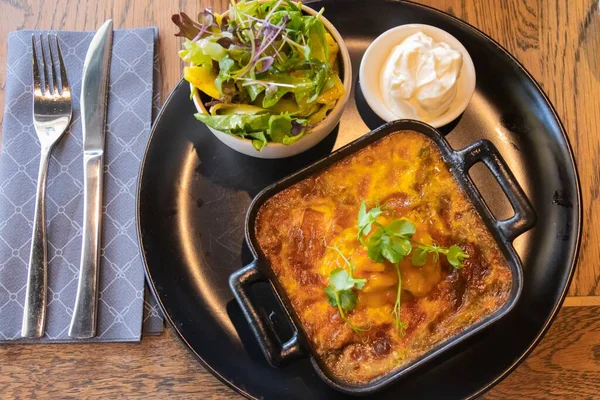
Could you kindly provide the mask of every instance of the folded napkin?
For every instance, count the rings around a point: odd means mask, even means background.
[[[97,336],[89,341],[140,341],[143,324],[148,333],[160,332],[163,326],[162,317],[155,302],[145,294],[145,282],[137,235],[136,216],[136,191],[139,168],[150,132],[154,102],[159,97],[154,90],[156,28],[115,30],[111,62],[105,153],[104,197]],[[9,33],[2,142],[0,157],[0,341],[14,341],[20,338],[33,220],[40,146],[32,122],[32,61],[31,40],[32,30]],[[78,281],[83,219],[83,169],[82,138],[79,101],[83,63],[94,32],[57,32],[73,96],[73,117],[70,127],[53,151],[48,173],[46,199],[49,283],[46,334],[40,341],[81,341],[69,338],[68,330],[74,306]]]

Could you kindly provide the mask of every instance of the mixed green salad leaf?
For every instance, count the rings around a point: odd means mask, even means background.
[[[338,56],[339,46],[326,29],[321,19],[322,9],[316,16],[304,14],[301,9],[301,3],[288,0],[274,0],[263,2],[241,0],[237,3],[232,2],[228,15],[223,16],[205,9],[195,21],[184,13],[173,15],[172,20],[180,29],[177,35],[187,38],[179,55],[189,66],[184,68],[184,78],[199,90],[209,96],[211,100],[204,104],[209,112],[196,114],[196,118],[214,129],[252,140],[254,147],[260,151],[269,141],[288,145],[298,140],[308,133],[311,127],[323,120],[345,92],[339,75]]]

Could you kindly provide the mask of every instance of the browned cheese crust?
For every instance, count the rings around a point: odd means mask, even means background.
[[[478,214],[450,172],[435,144],[422,134],[410,131],[401,131],[389,135],[337,163],[273,196],[259,210],[256,226],[256,235],[260,249],[285,292],[322,364],[336,377],[349,383],[362,384],[381,376],[424,354],[438,344],[500,308],[507,300],[511,287],[511,272],[495,241]],[[376,263],[367,257],[365,248],[357,239],[357,215],[362,200],[367,201],[368,209],[382,203],[384,212],[377,220],[385,224],[403,216],[416,224],[417,230],[414,238],[427,244],[436,243],[443,246],[460,245],[468,254],[464,268],[455,271],[442,256],[436,261],[432,255],[423,267],[412,266],[409,256],[400,263],[402,278],[401,318],[408,325],[404,332],[396,330],[392,312],[399,280],[393,265]],[[335,246],[356,265],[355,276],[369,280],[363,289],[357,292],[357,307],[347,316],[353,324],[366,330],[357,335],[341,318],[337,309],[329,304],[323,289],[328,285],[328,275],[334,268],[346,268],[342,259],[330,246]]]

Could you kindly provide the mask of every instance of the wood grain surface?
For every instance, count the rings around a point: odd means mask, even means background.
[[[578,268],[569,293],[570,297],[551,330],[532,355],[508,378],[484,397],[489,399],[522,398],[600,398],[600,243],[600,3],[596,0],[424,0],[425,4],[438,8],[469,22],[494,38],[520,60],[548,94],[565,126],[576,155],[583,189],[584,233]],[[141,344],[29,345],[0,345],[0,392],[3,398],[114,398],[118,397],[233,398],[237,396],[200,366],[169,330],[162,336],[145,338]],[[116,28],[157,26],[160,32],[159,45],[162,74],[162,92],[163,98],[180,78],[181,64],[175,54],[181,44],[170,21],[170,15],[181,10],[191,15],[208,6],[218,11],[226,7],[229,0],[54,0],[0,0],[0,106],[4,108],[6,41],[8,32],[21,29],[95,30],[105,19],[113,18]]]
[[[569,294],[588,296],[600,295],[600,143],[599,137],[600,117],[600,7],[598,0],[501,0],[489,1],[467,0],[425,0],[421,3],[441,9],[474,25],[495,39],[523,63],[549,96],[565,126],[574,149],[580,173],[583,192],[584,232],[578,267]],[[218,11],[226,8],[229,0],[181,0],[177,2],[165,0],[0,0],[0,38],[6,38],[9,31],[21,29],[54,29],[95,30],[105,19],[113,17],[115,28],[158,26],[160,34],[159,43],[162,74],[162,92],[163,98],[181,77],[181,64],[176,54],[181,40],[173,36],[176,31],[170,20],[171,15],[181,10],[193,16],[206,6]],[[0,109],[4,108],[5,64],[7,47],[0,44]]]
[[[119,398],[125,395],[136,398],[241,398],[201,367],[169,329],[163,336],[145,338],[141,344],[94,344],[8,345],[0,347],[0,386],[3,398],[76,398],[80,397]],[[569,307],[562,310],[546,337],[533,353],[515,372],[485,395],[486,399],[508,399],[515,398],[538,399],[562,399],[568,394],[571,399],[597,398],[600,391],[600,307]]]

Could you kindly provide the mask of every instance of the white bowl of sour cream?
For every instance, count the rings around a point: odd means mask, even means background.
[[[421,24],[407,24],[390,29],[375,39],[364,54],[360,67],[359,76],[361,90],[368,104],[379,117],[388,122],[399,119],[412,119],[419,120],[437,128],[445,125],[451,122],[464,112],[475,90],[476,77],[475,70],[471,57],[463,45],[449,33],[433,26]]]

